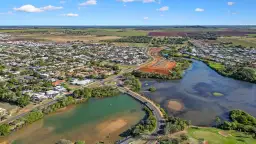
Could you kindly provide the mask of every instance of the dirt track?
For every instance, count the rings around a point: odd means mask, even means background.
[[[167,75],[169,74],[169,70],[173,69],[176,65],[176,63],[175,62],[171,62],[167,60],[166,60],[159,55],[159,52],[163,49],[161,48],[154,48],[150,49],[150,55],[155,59],[152,62],[147,65],[146,65],[138,69],[143,72],[156,73]]]

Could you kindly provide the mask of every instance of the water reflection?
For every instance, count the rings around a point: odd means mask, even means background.
[[[224,77],[220,75],[211,69],[203,63],[199,61],[194,61],[192,67],[188,70],[186,72],[182,80],[168,81],[158,81],[151,79],[142,79],[143,88],[142,92],[147,96],[163,106],[167,110],[169,114],[173,115],[190,120],[193,124],[200,125],[211,125],[213,122],[216,116],[221,116],[226,119],[225,113],[232,109],[241,109],[255,116],[256,116],[256,84],[240,81],[229,78]],[[173,100],[174,98],[184,104],[184,109],[181,111],[175,111],[172,109],[168,108],[168,101]],[[157,87],[157,91],[153,93],[145,92],[145,90],[152,86]],[[221,94],[221,96],[217,95]]]

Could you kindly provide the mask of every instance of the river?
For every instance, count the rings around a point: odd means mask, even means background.
[[[0,141],[11,141],[15,144],[53,144],[61,139],[66,139],[74,141],[83,140],[87,143],[95,143],[100,141],[113,144],[116,140],[120,139],[120,134],[139,122],[143,118],[145,114],[142,110],[142,105],[138,102],[129,96],[123,94],[121,95],[107,98],[99,99],[91,99],[84,103],[70,106],[65,109],[60,110],[47,116],[42,119],[15,132],[10,135],[10,136],[3,138]]]
[[[193,125],[208,126],[214,124],[214,120],[216,116],[220,116],[224,119],[228,118],[227,111],[234,109],[240,109],[245,111],[249,113],[254,116],[256,116],[256,84],[241,81],[221,76],[202,62],[194,60],[191,68],[186,71],[182,80],[173,80],[167,81],[151,79],[141,79],[142,83],[142,93],[160,105],[167,110],[168,114],[186,119],[191,121]],[[153,86],[157,88],[156,92],[151,93],[147,91],[150,86]]]

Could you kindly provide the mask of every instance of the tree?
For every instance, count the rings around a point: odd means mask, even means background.
[[[188,136],[185,134],[181,134],[180,137],[182,141],[184,141],[188,140]]]
[[[57,142],[55,143],[58,144],[73,144],[73,142],[69,140],[62,139]]]
[[[82,97],[86,98],[90,98],[91,97],[91,93],[92,93],[91,89],[88,88],[84,88],[83,92],[84,90],[84,96]]]
[[[85,142],[83,141],[79,141],[75,142],[75,144],[85,144]]]
[[[0,134],[1,136],[5,136],[9,134],[10,132],[10,126],[6,124],[4,124],[0,126]]]
[[[24,107],[29,104],[30,100],[30,97],[28,95],[24,95],[24,96],[19,97],[17,101],[17,104],[22,107]]]
[[[216,127],[217,127],[221,124],[221,120],[220,117],[217,116],[215,119]]]
[[[75,90],[73,93],[74,98],[78,98],[82,96],[81,95],[80,90]]]
[[[155,92],[156,90],[156,88],[154,87],[150,87],[149,90],[151,92]]]

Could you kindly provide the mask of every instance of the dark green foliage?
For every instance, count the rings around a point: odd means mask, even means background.
[[[203,60],[207,65],[216,71],[220,74],[224,76],[231,77],[235,79],[246,81],[254,83],[256,83],[256,69],[254,68],[245,67],[241,66],[229,66],[223,65],[220,63],[213,62],[211,61]]]
[[[253,135],[255,135],[256,133],[256,118],[243,111],[239,110],[231,110],[229,114],[231,121],[232,122],[224,121],[221,125],[220,123],[219,128],[227,130],[235,130],[249,133]]]
[[[188,33],[188,37],[194,39],[211,40],[216,40],[217,38],[217,34],[209,32],[205,32],[207,33]]]
[[[42,118],[43,118],[44,114],[40,111],[35,111],[31,112],[27,115],[23,117],[23,118],[25,122],[26,123],[30,124]]]
[[[99,87],[91,89],[91,96],[94,97],[109,97],[118,95],[120,93],[119,90],[113,87],[109,86],[104,86],[106,87]]]
[[[155,117],[151,111],[150,109],[149,111],[149,109],[145,107],[144,109],[147,115],[147,118],[144,120],[143,120],[137,125],[133,128],[132,127],[131,134],[133,136],[137,136],[141,134],[145,133],[147,134],[151,132],[156,128],[156,124],[157,122]]]
[[[182,141],[184,141],[188,140],[189,136],[188,138],[188,135],[184,134],[181,134],[180,137]]]
[[[82,98],[99,97],[108,97],[118,95],[119,93],[118,89],[114,88],[110,86],[103,86],[105,87],[100,87],[89,89],[91,88],[87,88],[76,90],[75,90],[73,94],[74,98]]]
[[[166,37],[164,38],[153,38],[151,42],[152,45],[155,46],[159,46],[165,44],[172,44],[170,45],[177,44],[183,44],[186,40],[187,42],[187,38],[176,38]]]
[[[75,103],[76,102],[74,98],[72,97],[67,97],[65,98],[60,100],[56,103],[47,107],[43,109],[43,113],[46,114],[53,112],[59,109]]]
[[[141,84],[140,80],[136,78],[136,77],[129,73],[125,74],[124,73],[125,80],[124,85],[130,88],[132,91],[139,92],[141,88]]]
[[[149,90],[151,92],[155,92],[156,90],[156,88],[154,87],[150,87]]]
[[[232,121],[237,121],[239,123],[246,125],[251,125],[256,126],[256,118],[255,118],[247,113],[241,110],[232,110],[230,113],[230,117]]]
[[[112,42],[118,42],[133,43],[150,43],[150,42],[152,38],[147,36],[131,36],[129,37],[122,38],[120,39],[112,40]]]
[[[9,134],[10,132],[10,126],[6,124],[2,124],[4,125],[0,125],[0,134],[1,136],[5,136]]]
[[[30,103],[30,97],[26,95],[19,97],[17,101],[17,104],[22,107],[24,107]]]
[[[166,124],[165,131],[166,134],[173,133],[184,130],[184,129],[190,125],[190,122],[186,120],[183,120],[177,117],[169,117],[167,120]]]
[[[85,142],[83,141],[79,141],[75,142],[75,144],[85,144]]]
[[[251,68],[247,67],[242,67],[238,68],[235,72],[234,71],[231,77],[241,80],[247,81],[251,82],[256,83],[256,69]]]

